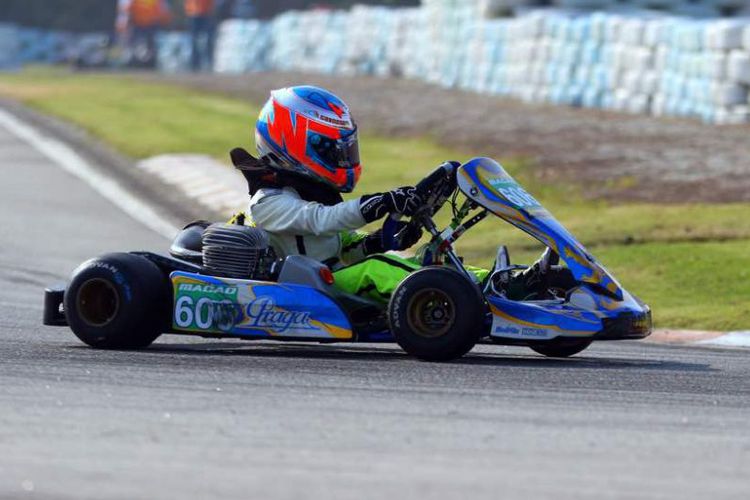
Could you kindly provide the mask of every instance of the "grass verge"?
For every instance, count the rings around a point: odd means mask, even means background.
[[[695,205],[613,204],[580,200],[573,186],[538,184],[532,174],[534,165],[518,160],[505,160],[505,166],[614,272],[626,287],[652,305],[657,326],[716,329],[750,328],[750,270],[750,204]],[[229,149],[241,145],[252,149],[252,126],[259,109],[258,104],[166,85],[141,82],[133,78],[114,75],[68,73],[60,70],[36,69],[0,76],[0,94],[21,101],[36,109],[70,121],[129,156],[138,159],[158,154],[196,152],[226,160]],[[445,159],[466,160],[482,151],[457,151],[439,146],[427,138],[387,138],[362,132],[361,153],[366,168],[358,192],[376,191],[416,182],[422,175]],[[489,221],[469,232],[458,247],[471,262],[488,265],[499,243],[506,243],[518,260],[532,259],[539,246],[527,236],[497,221]]]

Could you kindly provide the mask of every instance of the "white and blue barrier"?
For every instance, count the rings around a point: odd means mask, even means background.
[[[17,67],[20,63],[19,53],[20,41],[18,30],[14,25],[6,24],[0,24],[0,69],[12,69]]]
[[[458,88],[481,93],[510,96],[529,102],[543,102],[665,116],[695,117],[711,123],[750,123],[750,17],[697,19],[641,10],[623,9],[624,0],[571,0],[560,3],[575,9],[620,6],[611,13],[563,9],[528,10],[512,18],[487,18],[488,13],[522,7],[524,0],[423,0],[422,7],[393,9],[360,5],[348,10],[289,11],[268,22],[231,20],[221,25],[216,48],[215,71],[237,73],[272,69],[312,72],[350,76],[362,74],[416,79],[449,88]],[[691,2],[676,0],[637,0],[632,5],[676,10],[728,6],[735,0]]]
[[[747,0],[557,0],[558,9],[529,10],[527,0],[422,0],[421,7],[397,8],[358,5],[349,10],[288,11],[271,20],[229,20],[219,25],[214,56],[214,71],[222,73],[243,73],[268,70],[313,72],[346,76],[369,75],[415,79],[448,88],[457,88],[485,94],[509,96],[529,102],[550,103],[665,116],[692,117],[719,124],[750,123],[750,9]],[[0,25],[0,68],[12,68],[27,62],[58,62],[70,59],[71,47],[81,47],[80,36]],[[182,32],[165,32],[158,37],[158,64],[161,71],[172,72],[188,70],[191,50],[189,36]],[[494,14],[516,11],[516,17],[490,17]],[[715,17],[730,10],[738,15],[730,18]],[[660,8],[659,12],[643,8]]]
[[[108,42],[108,35],[100,33],[75,34],[66,32],[52,31],[21,27],[10,24],[0,23],[0,70],[16,69],[22,65],[35,63],[50,64],[62,63],[77,60],[84,54],[91,57],[94,49],[102,53]]]
[[[214,68],[217,73],[241,73],[264,70],[268,68],[268,56],[271,38],[271,28],[269,24],[255,20],[232,20],[223,22],[219,29],[214,56]]]
[[[168,73],[174,73],[186,71],[190,68],[191,57],[192,53],[192,46],[190,37],[187,33],[176,31],[160,32],[156,39],[156,58],[158,70]]]

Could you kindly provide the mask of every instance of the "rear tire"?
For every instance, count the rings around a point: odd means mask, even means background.
[[[76,336],[89,346],[104,349],[138,349],[147,347],[167,328],[170,318],[171,288],[165,275],[155,264],[144,257],[126,253],[111,253],[85,262],[74,271],[72,280],[64,294],[64,310],[68,323]]]
[[[396,289],[391,299],[388,309],[388,317],[391,330],[397,342],[408,354],[427,361],[447,361],[459,358],[471,350],[484,333],[485,319],[485,306],[483,297],[477,286],[457,271],[446,267],[428,267],[410,274]]]
[[[539,354],[549,357],[558,358],[564,358],[572,356],[581,352],[590,346],[593,340],[587,339],[566,339],[562,340],[554,340],[547,343],[530,346],[531,349]]]

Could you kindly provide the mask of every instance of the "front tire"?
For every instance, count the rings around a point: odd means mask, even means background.
[[[126,253],[112,253],[85,262],[74,271],[72,280],[64,295],[64,310],[68,323],[76,336],[89,346],[104,349],[138,349],[148,347],[169,325],[171,298],[170,287],[165,275],[155,264],[144,257]]]
[[[531,349],[539,354],[549,357],[558,358],[564,358],[572,356],[581,352],[590,346],[592,339],[565,339],[563,340],[554,340],[547,343],[539,344],[530,346]]]
[[[485,306],[483,297],[477,286],[457,271],[446,267],[428,267],[410,274],[395,290],[388,307],[388,316],[391,330],[397,342],[408,354],[427,361],[447,361],[459,358],[471,350],[484,333]]]

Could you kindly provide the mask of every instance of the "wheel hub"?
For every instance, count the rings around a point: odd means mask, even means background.
[[[431,288],[416,293],[409,302],[407,308],[409,312],[407,320],[411,330],[418,335],[429,338],[435,338],[446,334],[452,326],[455,320],[455,306],[453,300],[442,290]]]
[[[78,290],[76,298],[76,304],[78,313],[82,320],[90,326],[101,327],[110,323],[116,316],[120,307],[120,301],[118,293],[113,284],[106,280],[99,278],[93,278],[83,283]]]

